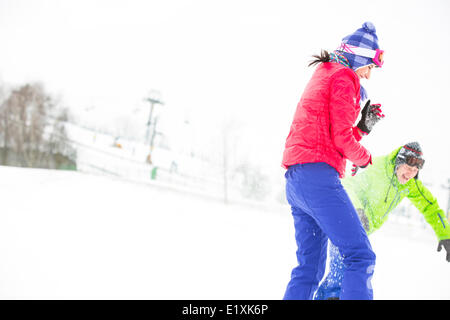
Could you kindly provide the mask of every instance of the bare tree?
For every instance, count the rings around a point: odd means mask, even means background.
[[[55,154],[65,154],[72,152],[65,130],[64,122],[67,121],[67,109],[58,108],[56,103],[45,91],[41,84],[26,84],[16,89],[12,90],[8,97],[2,102],[0,110],[0,126],[3,144],[3,164],[7,164],[8,160],[8,153],[12,153],[15,159],[13,164],[21,166],[32,167],[48,167],[52,158]]]
[[[7,148],[9,136],[8,125],[8,110],[5,101],[5,89],[2,85],[0,88],[0,132],[2,136],[2,153],[1,158],[2,164],[6,164],[7,152]]]
[[[241,125],[237,119],[228,117],[222,121],[220,133],[222,142],[222,152],[218,153],[222,155],[223,179],[223,183],[224,203],[227,204],[229,200],[230,176],[236,164],[237,150],[237,146],[239,142],[239,130],[241,127]]]
[[[259,166],[251,164],[251,163],[247,161],[234,168],[233,177],[236,180],[238,180],[239,186],[240,191],[243,197],[257,200],[261,201],[265,199],[270,192],[270,188],[269,181],[268,177]]]

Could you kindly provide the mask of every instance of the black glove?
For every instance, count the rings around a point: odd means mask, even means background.
[[[374,125],[381,119],[385,117],[382,113],[381,106],[380,104],[370,104],[370,100],[368,100],[365,105],[361,112],[361,118],[357,126],[364,134],[369,134],[373,128]]]
[[[443,246],[447,252],[446,259],[449,263],[450,261],[450,239],[446,239],[444,240],[440,240],[438,246],[437,251],[440,252],[442,248]]]

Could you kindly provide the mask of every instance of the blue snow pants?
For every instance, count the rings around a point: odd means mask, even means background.
[[[341,256],[337,247],[330,243],[329,248],[329,272],[325,279],[321,283],[315,295],[314,300],[327,300],[331,298],[339,298],[340,295],[342,282],[344,274],[345,266],[343,261],[343,257]]]
[[[345,270],[343,276],[340,299],[361,300],[374,298],[371,283],[375,262],[375,256],[366,233],[351,202],[340,181],[338,172],[332,167],[325,163],[307,163],[290,166],[286,173],[286,196],[291,207],[294,221],[298,266],[294,268],[284,296],[285,300],[311,300],[325,271],[327,254],[328,238],[336,245],[344,258]]]

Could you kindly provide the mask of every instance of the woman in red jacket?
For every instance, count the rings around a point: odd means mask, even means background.
[[[375,26],[367,21],[360,29],[344,38],[339,49],[329,54],[324,50],[310,65],[319,64],[305,90],[298,104],[285,146],[282,165],[286,170],[286,194],[294,219],[298,266],[293,269],[290,280],[283,299],[311,299],[324,273],[327,253],[328,238],[337,246],[344,257],[345,270],[340,299],[373,299],[373,293],[370,280],[374,269],[375,257],[366,233],[351,202],[340,181],[344,174],[347,158],[356,166],[365,167],[371,163],[371,154],[359,142],[362,136],[369,133],[373,126],[382,115],[379,105],[371,105],[367,102],[362,112],[361,122],[354,126],[360,111],[360,100],[365,100],[365,91],[360,84],[360,78],[370,79],[372,68],[383,66],[383,51],[379,49]]]

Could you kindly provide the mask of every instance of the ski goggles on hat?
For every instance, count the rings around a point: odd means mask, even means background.
[[[418,158],[411,156],[406,156],[405,159],[406,164],[409,166],[413,167],[417,167],[418,169],[422,169],[425,161],[426,160]]]
[[[376,66],[381,68],[384,62],[384,50],[382,50],[378,49],[374,50],[367,48],[363,48],[354,46],[344,43],[342,43],[340,47],[336,50],[342,51],[364,57],[371,58],[374,63]]]

